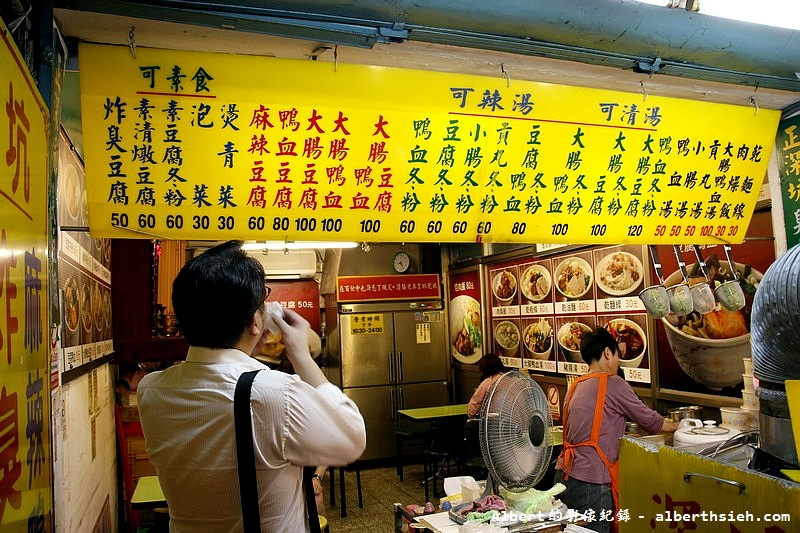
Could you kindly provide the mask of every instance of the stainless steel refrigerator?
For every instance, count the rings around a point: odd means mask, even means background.
[[[397,413],[398,409],[445,405],[449,403],[448,380],[448,357],[445,333],[445,319],[442,301],[435,300],[379,303],[340,304],[338,313],[340,343],[341,383],[344,393],[356,403],[364,417],[367,429],[367,446],[361,460],[387,458],[393,455],[394,432],[399,427],[413,427],[414,421],[400,420]]]

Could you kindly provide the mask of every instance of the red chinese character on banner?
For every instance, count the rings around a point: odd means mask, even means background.
[[[0,329],[0,348],[5,347],[7,352],[7,358],[9,365],[12,359],[11,336],[18,331],[19,326],[17,317],[12,316],[11,309],[12,300],[15,300],[17,296],[16,284],[11,282],[11,278],[10,269],[16,267],[16,259],[12,251],[6,247],[6,233],[3,229],[0,235],[0,297],[5,296],[6,314],[6,326],[5,333]]]
[[[17,394],[13,393],[8,396],[5,386],[0,393],[0,522],[1,524],[7,502],[15,509],[19,509],[22,503],[22,493],[14,488],[15,484],[21,475],[21,462],[17,460],[17,456],[19,445],[17,421]]]
[[[23,177],[23,190],[25,203],[29,202],[30,196],[30,168],[28,164],[28,135],[30,131],[30,123],[25,113],[24,100],[14,101],[14,84],[9,80],[9,97],[5,107],[9,122],[9,136],[8,147],[6,151],[6,164],[10,166],[15,164],[15,171],[12,183],[12,192],[16,193],[19,183],[20,173]]]

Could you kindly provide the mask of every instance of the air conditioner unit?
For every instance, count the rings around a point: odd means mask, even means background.
[[[317,271],[317,255],[315,250],[290,250],[287,252],[274,250],[276,251],[252,251],[248,253],[257,259],[263,265],[266,277],[273,278],[293,279],[302,278],[313,278]]]

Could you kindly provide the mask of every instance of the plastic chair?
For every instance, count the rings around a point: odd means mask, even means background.
[[[338,468],[339,472],[339,482],[341,506],[340,509],[340,514],[342,518],[347,517],[346,504],[345,475],[345,469],[348,467],[329,467],[330,476],[329,480],[330,494],[330,505],[335,508],[336,502],[334,475],[334,471]],[[357,462],[349,467],[355,471],[358,497],[358,504],[359,508],[363,508],[363,498],[360,471],[360,467]]]
[[[403,451],[404,447],[408,442],[412,442],[422,447],[423,451],[428,448],[431,438],[431,433],[429,429],[415,430],[417,431],[407,430],[396,430],[394,434],[395,442],[395,452],[397,472],[401,482],[404,480],[403,469],[405,464]]]
[[[470,475],[477,479],[484,479],[488,474],[488,470],[483,459],[479,439],[479,426],[480,420],[476,418],[466,420],[464,427],[464,444],[463,453],[459,463],[459,469],[461,474]]]

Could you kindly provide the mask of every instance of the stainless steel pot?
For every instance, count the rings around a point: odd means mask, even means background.
[[[698,406],[685,406],[677,408],[671,409],[668,411],[669,419],[675,422],[680,422],[680,420],[689,418],[696,419],[701,419],[702,407]]]

